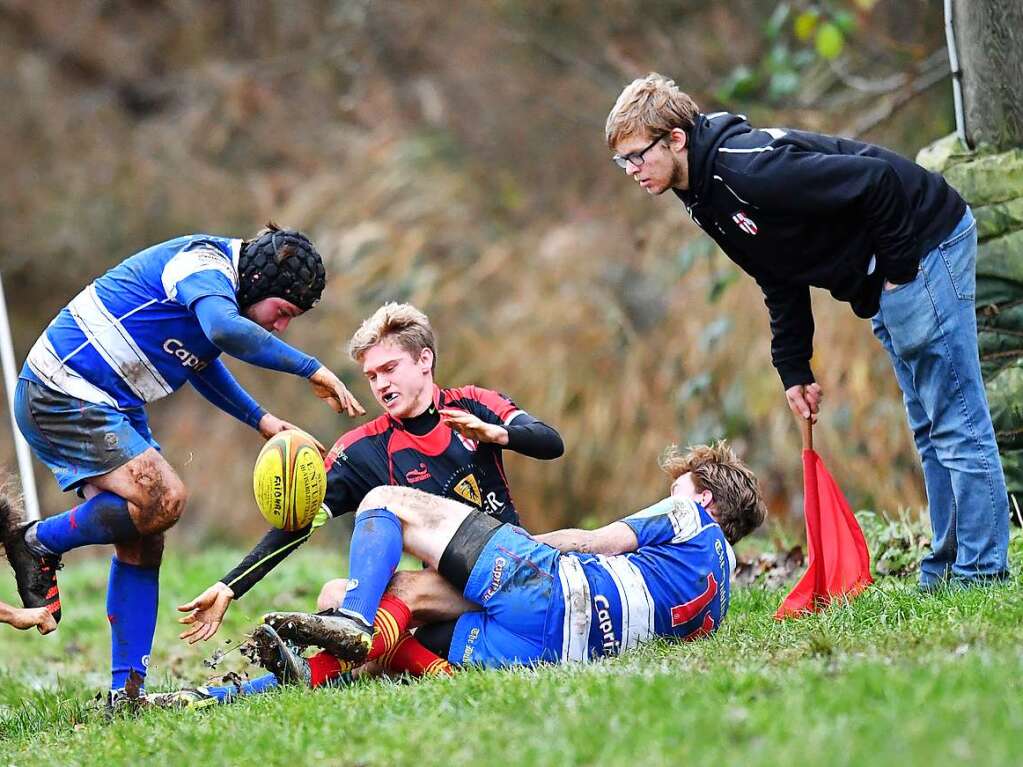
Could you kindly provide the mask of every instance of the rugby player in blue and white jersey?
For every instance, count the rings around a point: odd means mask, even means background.
[[[623,652],[658,636],[688,639],[708,635],[719,627],[727,612],[734,561],[731,545],[761,525],[767,511],[755,475],[725,444],[680,450],[670,448],[662,464],[672,480],[670,495],[654,505],[597,530],[561,530],[536,537],[454,501],[402,487],[377,487],[365,497],[357,514],[374,517],[374,525],[357,526],[351,543],[349,585],[340,613],[270,613],[254,634],[261,661],[286,681],[309,683],[308,663],[281,640],[321,646],[343,661],[359,663],[374,644],[369,627],[387,586],[410,607],[413,621],[429,613],[434,621],[447,589],[447,603],[459,612],[472,602],[482,609],[461,614],[453,623],[428,625],[416,633],[417,641],[453,663],[496,667],[543,662],[586,661]],[[432,570],[392,574],[403,549],[426,562]]]
[[[186,492],[180,477],[160,454],[147,422],[145,406],[189,383],[214,405],[259,431],[264,439],[293,426],[265,410],[241,387],[219,358],[222,352],[257,366],[308,378],[315,395],[351,417],[365,412],[335,374],[316,360],[273,336],[317,303],[327,279],[321,257],[304,234],[270,225],[250,241],[196,233],[152,246],[126,260],[92,282],[59,313],[29,352],[14,396],[17,423],[38,458],[51,468],[62,490],[78,490],[86,500],[77,507],[37,523],[21,524],[7,506],[0,523],[8,558],[15,571],[20,597],[26,607],[46,607],[59,622],[60,604],[56,575],[62,553],[88,544],[114,544],[106,608],[112,632],[112,691],[122,690],[132,670],[144,677],[155,628],[163,533],[177,521],[185,506]]]

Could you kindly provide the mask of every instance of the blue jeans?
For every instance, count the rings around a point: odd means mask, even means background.
[[[923,257],[915,280],[882,293],[879,312],[872,320],[874,333],[888,351],[903,395],[909,423],[921,458],[933,534],[931,551],[921,564],[920,586],[928,589],[950,578],[966,581],[1007,576],[1008,498],[980,367],[975,310],[977,235],[973,214],[968,210],[947,239]]]

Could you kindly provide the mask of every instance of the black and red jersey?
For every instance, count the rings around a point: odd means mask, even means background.
[[[434,387],[433,404],[421,415],[408,419],[396,419],[387,413],[342,435],[327,455],[327,490],[324,503],[333,518],[354,511],[372,488],[383,485],[403,485],[475,506],[503,522],[518,524],[519,520],[504,471],[502,452],[507,449],[535,458],[552,459],[563,454],[563,442],[556,431],[517,407],[510,399],[494,391],[471,385],[446,389]],[[296,531],[271,530],[234,570],[222,579],[239,597],[310,536],[310,528]],[[474,442],[443,423],[438,412],[441,408],[466,410],[485,422],[503,426],[509,434],[507,446]]]
[[[496,392],[470,385],[451,389],[435,387],[433,407],[419,417],[403,421],[385,414],[343,435],[327,455],[327,492],[325,503],[333,516],[355,510],[369,490],[379,485],[398,485],[411,487],[473,505],[504,522],[518,524],[519,520],[504,471],[501,446],[474,442],[455,431],[441,421],[438,411],[443,408],[462,409],[489,423],[508,427],[521,416],[529,417],[506,397]]]

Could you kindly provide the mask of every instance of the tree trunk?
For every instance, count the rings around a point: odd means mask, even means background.
[[[952,20],[962,75],[966,138],[972,148],[983,142],[1003,151],[1023,145],[1023,0],[952,0]]]

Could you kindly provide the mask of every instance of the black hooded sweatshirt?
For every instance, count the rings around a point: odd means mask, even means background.
[[[785,388],[814,381],[810,365],[814,327],[809,292],[810,286],[828,289],[835,298],[849,303],[860,318],[876,315],[885,278],[898,285],[915,279],[921,258],[948,236],[965,213],[965,202],[940,176],[887,149],[853,140],[788,129],[753,129],[743,117],[727,113],[700,114],[688,136],[689,190],[674,190],[698,225],[714,239],[731,260],[756,279],[764,293],[771,320],[772,359]]]

